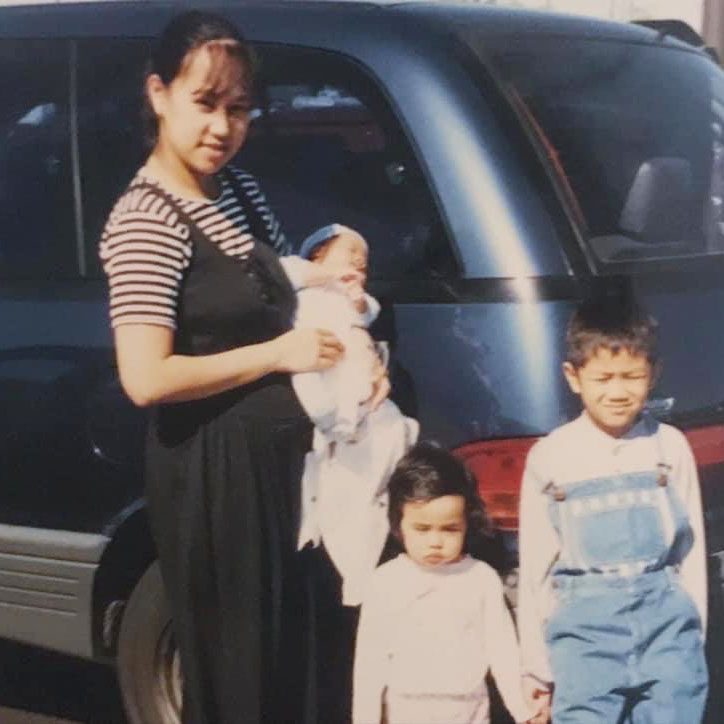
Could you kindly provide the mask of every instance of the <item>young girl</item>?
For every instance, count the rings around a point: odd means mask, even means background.
[[[489,701],[485,678],[490,669],[506,705],[516,722],[543,722],[543,715],[535,716],[523,699],[517,640],[498,575],[491,567],[467,554],[485,534],[486,518],[473,475],[451,453],[430,444],[418,443],[400,460],[389,482],[389,516],[392,533],[401,542],[405,552],[376,570],[362,604],[355,660],[353,710],[353,724],[484,724],[489,722]]]

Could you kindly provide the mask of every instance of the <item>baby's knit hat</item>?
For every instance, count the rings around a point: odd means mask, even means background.
[[[337,223],[332,223],[316,230],[304,239],[300,247],[298,254],[301,258],[309,259],[317,248],[341,233],[347,230],[347,227]]]

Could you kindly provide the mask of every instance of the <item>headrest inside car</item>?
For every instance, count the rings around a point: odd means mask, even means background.
[[[674,241],[681,241],[686,235],[686,228],[692,196],[692,176],[690,162],[684,159],[672,157],[656,157],[643,162],[637,172],[622,211],[619,224],[622,232],[644,242],[653,244]]]

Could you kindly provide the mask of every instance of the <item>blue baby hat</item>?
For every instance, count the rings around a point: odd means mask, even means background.
[[[338,235],[344,231],[346,227],[337,223],[332,223],[316,230],[304,239],[300,247],[298,254],[301,258],[309,259],[315,250],[324,243]]]

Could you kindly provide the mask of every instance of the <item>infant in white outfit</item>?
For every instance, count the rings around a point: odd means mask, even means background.
[[[348,227],[332,224],[317,231],[303,242],[299,255],[332,271],[347,268],[356,271],[354,278],[299,289],[295,327],[323,328],[334,332],[346,348],[344,356],[333,368],[321,372],[299,373],[292,376],[292,383],[301,403],[315,425],[314,448],[307,456],[302,486],[302,523],[298,542],[300,550],[307,542],[317,546],[322,540],[332,561],[342,577],[342,595],[345,606],[360,604],[363,589],[377,563],[387,535],[387,479],[398,460],[415,441],[418,433],[418,422],[404,416],[393,402],[386,400],[374,411],[367,403],[373,393],[373,378],[380,361],[367,327],[379,314],[379,303],[364,291],[367,274],[368,248],[363,236]]]

